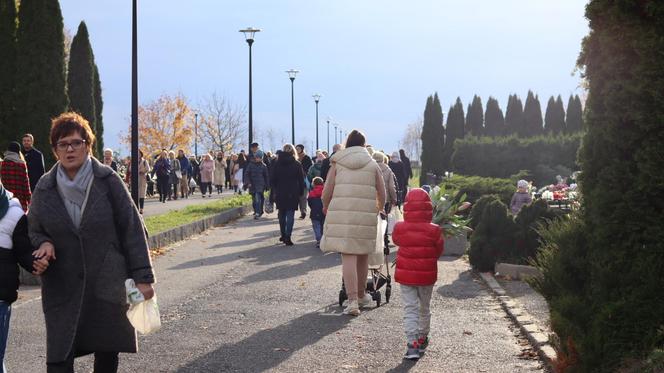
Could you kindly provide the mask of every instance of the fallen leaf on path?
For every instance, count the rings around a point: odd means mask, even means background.
[[[463,334],[466,335],[472,335],[473,333],[469,331],[463,331]]]

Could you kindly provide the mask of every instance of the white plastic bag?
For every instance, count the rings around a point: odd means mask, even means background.
[[[376,267],[382,265],[384,262],[384,237],[387,227],[387,222],[378,215],[377,222],[377,233],[375,251],[368,256],[368,265],[371,267]]]
[[[139,332],[144,335],[158,331],[160,329],[161,325],[159,309],[156,296],[148,300],[145,300],[142,293],[138,289],[135,284],[133,279],[127,279],[125,283],[127,298],[127,302],[131,306],[127,312],[127,316],[132,326]]]

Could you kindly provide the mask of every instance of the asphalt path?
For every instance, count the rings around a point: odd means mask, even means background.
[[[179,198],[175,200],[166,201],[165,203],[159,202],[158,194],[151,198],[146,198],[144,206],[144,216],[146,217],[163,214],[171,211],[178,210],[191,205],[203,204],[211,201],[233,196],[233,191],[225,189],[222,194],[217,194],[216,190],[213,190],[212,198],[207,195],[204,199],[200,193],[200,189],[197,187],[197,191],[192,195],[185,199]]]
[[[120,372],[490,372],[517,372],[542,371],[539,360],[521,359],[522,351],[528,348],[496,301],[473,273],[464,259],[442,257],[439,263],[439,278],[432,301],[433,316],[430,348],[418,363],[401,360],[405,347],[399,286],[395,284],[391,303],[365,311],[357,318],[342,315],[337,303],[341,272],[339,255],[322,253],[315,248],[309,220],[297,221],[294,236],[295,246],[288,247],[278,244],[278,226],[273,215],[258,221],[246,218],[226,226],[212,229],[201,235],[175,245],[154,261],[158,279],[156,287],[164,327],[156,334],[139,337],[140,351],[136,354],[121,354]],[[42,309],[34,288],[22,293],[13,313],[6,362],[10,372],[45,372],[45,336]],[[91,357],[77,359],[76,372],[89,372],[93,369]]]

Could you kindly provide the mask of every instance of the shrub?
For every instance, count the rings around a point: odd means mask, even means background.
[[[508,213],[507,207],[503,202],[496,200],[487,203],[482,212],[482,216],[476,230],[471,237],[469,257],[471,265],[476,269],[480,271],[492,271],[497,260],[505,256],[506,251],[514,245],[515,224],[512,218]]]
[[[562,173],[569,175],[571,171],[566,170],[577,170],[576,155],[578,151],[582,134],[578,134],[554,136],[550,135],[527,138],[518,138],[514,136],[498,138],[484,137],[467,137],[456,141],[452,158],[452,170],[461,174],[500,178],[508,178],[524,170],[529,171],[532,175],[532,181],[538,186],[544,186],[555,182],[555,176]]]
[[[508,262],[516,264],[525,264],[529,258],[534,258],[540,245],[540,234],[537,230],[545,227],[563,214],[560,210],[551,209],[545,201],[540,199],[535,201],[529,205],[524,206],[515,218],[516,231],[515,238],[515,244],[512,251],[507,259]]]
[[[469,176],[455,175],[451,178],[443,180],[440,186],[446,190],[453,190],[458,192],[457,195],[467,194],[467,201],[475,204],[483,195],[493,194],[497,195],[504,204],[509,204],[517,185],[508,179],[491,178],[475,176]]]
[[[470,219],[468,226],[473,229],[476,229],[479,223],[482,216],[482,213],[487,204],[493,201],[500,201],[500,198],[494,194],[485,195],[478,199],[476,203],[472,206],[469,217]]]

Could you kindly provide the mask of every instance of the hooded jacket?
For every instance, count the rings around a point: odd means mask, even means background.
[[[385,189],[382,174],[376,163],[364,147],[356,146],[339,151],[331,159],[332,164],[324,190],[323,199],[323,204],[328,210],[325,221],[324,234],[321,243],[321,250],[325,252],[338,252],[347,254],[364,255],[372,253],[376,250],[377,227],[377,213],[382,210],[385,202]]]
[[[394,243],[398,246],[395,279],[400,284],[412,286],[427,286],[435,284],[437,277],[437,261],[443,251],[444,245],[442,230],[438,225],[431,223],[433,215],[433,207],[429,196],[423,189],[414,188],[407,195],[404,207],[404,221],[396,223],[392,236]]]

